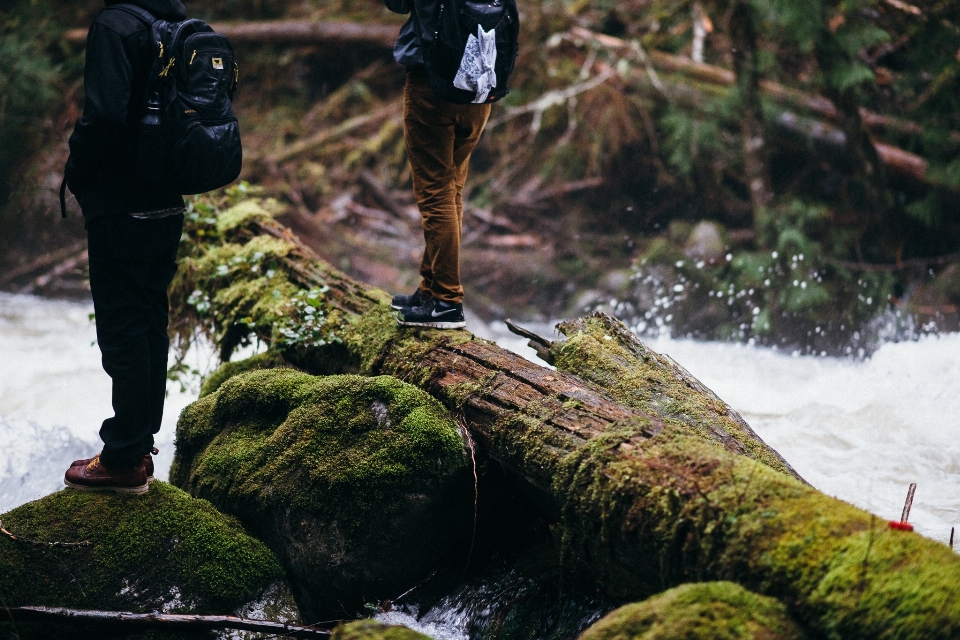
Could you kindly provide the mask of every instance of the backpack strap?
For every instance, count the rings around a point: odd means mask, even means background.
[[[65,195],[67,184],[65,175],[60,186],[59,194],[59,198],[61,210],[61,216],[63,220],[67,217],[66,212],[66,201]]]
[[[129,3],[121,3],[107,7],[107,9],[118,9],[134,16],[149,25],[152,25],[157,19],[154,15],[147,10],[137,5]]]

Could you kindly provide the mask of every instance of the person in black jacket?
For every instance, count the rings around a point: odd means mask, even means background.
[[[407,68],[403,115],[405,140],[412,171],[413,189],[422,218],[425,246],[420,268],[421,283],[413,295],[396,295],[391,304],[400,314],[398,321],[401,326],[415,326],[445,329],[465,327],[462,302],[464,293],[460,280],[460,248],[463,210],[462,195],[465,184],[470,156],[480,138],[491,111],[491,104],[457,104],[440,99],[430,87],[424,56],[425,47],[432,42],[437,26],[435,22],[440,0],[385,0],[386,7],[394,12],[411,14],[401,30],[394,48],[394,59]]]
[[[65,484],[77,489],[140,493],[146,491],[153,471],[154,436],[160,428],[165,394],[169,345],[167,289],[177,270],[176,257],[183,224],[184,203],[182,196],[136,176],[136,130],[142,115],[146,82],[155,53],[148,22],[118,6],[121,0],[105,0],[106,8],[96,17],[88,35],[84,79],[85,107],[69,140],[70,154],[65,171],[66,183],[82,208],[87,232],[91,291],[94,303],[97,337],[104,369],[111,378],[114,415],[104,421],[101,428],[102,452],[92,459],[76,461],[65,474]],[[156,18],[174,22],[186,19],[186,10],[180,0],[125,0],[146,10]]]

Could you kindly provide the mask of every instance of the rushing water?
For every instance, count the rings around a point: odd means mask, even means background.
[[[661,338],[648,343],[653,349],[670,355],[743,415],[760,436],[778,451],[816,488],[890,519],[899,519],[909,483],[919,484],[910,520],[921,534],[946,543],[952,526],[960,525],[960,395],[956,391],[960,373],[960,333],[882,345],[868,360],[857,360],[795,355],[751,346]],[[0,294],[0,513],[61,488],[63,472],[71,460],[95,453],[99,423],[110,413],[110,384],[100,367],[90,305]],[[158,444],[157,476],[165,480],[173,452],[174,427],[179,411],[196,397],[196,389],[181,390],[178,384],[171,383]],[[435,611],[424,616],[422,629],[437,638],[463,638],[465,633],[457,619],[440,620]],[[524,340],[471,318],[471,329],[533,359]],[[192,364],[203,372],[215,365],[210,354],[200,354]],[[383,618],[411,625],[417,624],[408,613],[383,614]],[[547,336],[550,326],[532,327]]]

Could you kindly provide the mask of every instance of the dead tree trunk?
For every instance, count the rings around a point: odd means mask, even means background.
[[[319,260],[290,233],[248,203],[222,214],[215,232],[193,233],[173,296],[182,327],[199,326],[224,341],[235,331],[255,332],[267,340],[285,308],[280,300],[294,289],[311,289],[326,317],[324,345],[277,346],[292,363],[314,372],[358,371],[370,375],[391,375],[427,390],[459,416],[483,450],[513,475],[539,510],[562,525],[567,556],[591,569],[605,590],[623,597],[643,597],[681,582],[726,579],[787,601],[797,619],[812,631],[852,637],[948,638],[960,633],[960,560],[945,546],[912,534],[892,530],[874,516],[820,493],[791,475],[789,466],[756,454],[758,450],[772,451],[746,429],[736,429],[728,407],[682,371],[645,349],[607,318],[587,319],[568,327],[567,342],[540,346],[558,360],[573,361],[586,378],[541,367],[466,332],[399,329],[384,292],[358,284]],[[604,374],[621,383],[619,389],[605,388]],[[645,369],[633,365],[653,359],[659,363]]]

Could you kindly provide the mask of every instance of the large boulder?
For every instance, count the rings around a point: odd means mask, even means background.
[[[624,606],[610,613],[584,632],[578,640],[752,640],[801,640],[806,637],[788,615],[785,606],[775,599],[755,594],[732,582],[712,582],[681,585],[642,602]]]
[[[249,372],[232,378],[183,411],[177,429],[177,449],[170,480],[238,518],[275,551],[289,574],[300,608],[308,622],[363,611],[365,603],[394,598],[458,555],[467,553],[473,517],[474,492],[465,445],[456,422],[442,405],[423,391],[391,377],[313,376],[288,369]]]
[[[296,621],[298,613],[279,561],[263,543],[249,536],[235,519],[218,512],[210,503],[192,497],[167,483],[155,481],[148,492],[138,497],[63,490],[0,515],[3,527],[21,540],[0,534],[0,593],[6,606],[41,606],[143,612],[222,614],[241,615],[267,611],[280,621]],[[17,626],[20,637],[53,637],[49,627]],[[7,621],[0,619],[0,637],[4,637],[2,625]],[[90,542],[81,545],[51,543]]]

